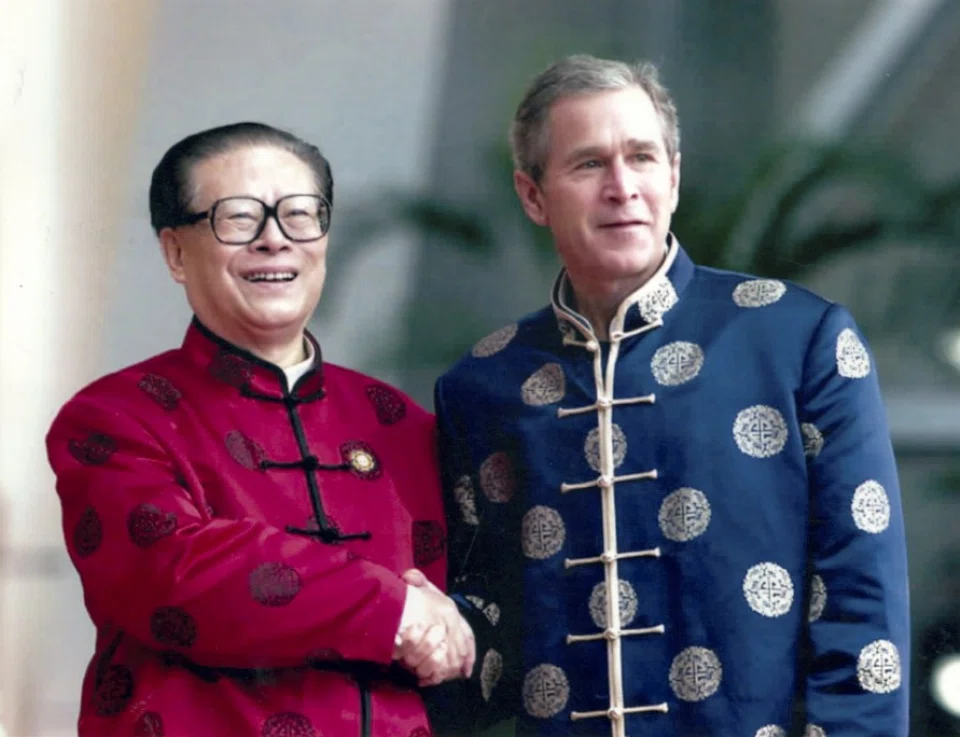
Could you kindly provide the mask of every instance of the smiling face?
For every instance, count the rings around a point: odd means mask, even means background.
[[[283,235],[274,219],[269,217],[260,237],[248,245],[225,245],[216,239],[207,218],[191,226],[164,229],[160,234],[161,247],[172,277],[185,288],[188,300],[199,321],[219,336],[266,359],[300,352],[305,326],[319,301],[325,279],[327,236],[310,242],[292,242]],[[204,160],[192,167],[190,212],[203,212],[223,198],[241,196],[255,197],[271,205],[285,195],[318,193],[312,169],[295,155],[279,148],[266,145],[236,149]]]
[[[659,118],[649,97],[639,86],[563,97],[552,106],[548,119],[549,151],[540,183],[522,171],[515,172],[515,184],[525,210],[532,221],[550,228],[557,249],[576,291],[601,294],[618,293],[621,297],[645,283],[663,260],[671,217],[678,203],[679,155],[668,157]]]

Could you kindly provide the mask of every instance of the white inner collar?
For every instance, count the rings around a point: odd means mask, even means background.
[[[304,339],[304,345],[307,356],[304,360],[294,365],[283,369],[287,379],[288,388],[292,388],[301,377],[313,367],[316,358],[314,348],[310,340]]]

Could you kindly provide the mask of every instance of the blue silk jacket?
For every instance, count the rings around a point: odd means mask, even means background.
[[[484,338],[436,384],[436,405],[449,521],[451,586],[478,634],[478,666],[472,680],[437,689],[431,701],[437,731],[463,735],[512,716],[520,735],[740,736],[744,737],[906,735],[909,646],[907,567],[898,479],[873,359],[848,311],[792,284],[695,266],[675,240],[656,276],[622,303],[610,326],[609,341],[598,341],[587,321],[573,309],[569,281],[561,272],[549,306]]]

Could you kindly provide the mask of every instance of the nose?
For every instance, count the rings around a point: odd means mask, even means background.
[[[280,228],[275,215],[271,215],[266,218],[263,229],[260,235],[251,245],[255,250],[262,252],[270,252],[288,249],[290,245]]]
[[[635,199],[639,196],[639,191],[636,173],[622,161],[616,159],[608,166],[605,187],[605,196],[612,201],[620,203]]]

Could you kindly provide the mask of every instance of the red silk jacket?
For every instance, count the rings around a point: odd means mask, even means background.
[[[95,653],[84,678],[79,723],[80,737],[217,737],[429,737],[423,702],[408,674],[390,663],[405,597],[402,571],[418,566],[440,587],[445,579],[445,530],[436,464],[433,417],[400,392],[372,378],[319,360],[319,347],[311,336],[318,363],[289,390],[283,372],[213,335],[195,320],[181,347],[105,377],[82,390],[61,409],[47,437],[48,458],[56,475],[68,551],[82,581],[86,607],[97,630]]]

